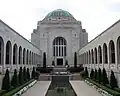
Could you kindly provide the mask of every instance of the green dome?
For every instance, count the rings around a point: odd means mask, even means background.
[[[49,17],[47,18],[52,17],[73,17],[70,13],[66,11],[61,9],[56,9],[58,10],[55,10],[49,13],[46,17]]]

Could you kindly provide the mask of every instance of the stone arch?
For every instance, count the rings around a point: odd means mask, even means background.
[[[0,65],[3,65],[4,61],[4,42],[2,37],[0,37]]]
[[[86,55],[87,53],[87,65],[88,63],[88,58],[89,54],[88,56],[89,53],[87,51]]]
[[[94,50],[95,56],[95,64],[97,64],[97,50],[96,46]]]
[[[91,51],[92,60],[92,64],[94,64],[94,57],[93,48]]]
[[[32,53],[32,59],[31,60],[33,66],[33,51]]]
[[[25,64],[25,62],[26,58],[25,60],[26,54],[26,49],[24,47],[23,52],[23,64]]]
[[[30,50],[29,59],[29,64],[31,64],[31,52]]]
[[[101,64],[102,62],[102,50],[100,45],[98,48],[98,56],[99,60],[98,58],[99,62],[97,62]]]
[[[22,47],[20,45],[19,50],[19,64],[22,64]]]
[[[112,39],[109,43],[109,51],[110,63],[115,63],[115,48],[114,41]]]
[[[106,64],[108,63],[108,59],[107,46],[105,42],[103,45],[103,63],[107,63]]]
[[[29,54],[29,50],[27,50],[26,57],[26,64],[28,64],[29,58],[28,59]]]
[[[117,61],[119,65],[120,63],[120,35],[117,40]]]
[[[7,41],[6,48],[6,64],[11,64],[11,56],[12,50],[12,46],[10,41]]]
[[[66,42],[65,38],[61,37],[56,37],[53,41],[53,56],[66,56],[67,54],[67,48],[66,50],[67,46],[66,48],[67,44],[67,40]]]
[[[89,64],[91,64],[91,53],[89,49]]]
[[[13,64],[17,64],[17,55],[18,57],[17,52],[18,49],[17,44],[14,44],[13,49]]]

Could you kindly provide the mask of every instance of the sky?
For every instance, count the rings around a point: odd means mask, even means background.
[[[34,31],[32,30],[37,28],[37,22],[41,20],[50,12],[57,9],[62,9],[67,11],[73,15],[76,19],[82,22],[82,26],[88,33],[88,39],[89,41],[93,39],[102,32],[109,27],[114,23],[120,19],[120,0],[0,0],[0,19],[4,22],[6,23],[24,37],[29,40],[31,39],[31,33]]]

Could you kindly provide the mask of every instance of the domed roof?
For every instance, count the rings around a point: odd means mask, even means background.
[[[69,12],[61,9],[56,9],[58,10],[55,10],[51,12],[46,16],[47,18],[54,17],[73,17]]]

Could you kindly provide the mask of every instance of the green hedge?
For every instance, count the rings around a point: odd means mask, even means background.
[[[20,86],[14,89],[3,95],[4,96],[11,96],[16,93],[24,87],[28,85],[29,84],[35,80],[33,79]]]
[[[108,93],[113,95],[114,96],[120,96],[120,93],[107,87],[95,82],[95,81],[92,80],[88,78],[85,79],[99,87],[100,88],[108,92]]]
[[[7,92],[6,90],[0,90],[0,96],[1,96]]]
[[[120,92],[120,88],[114,88],[114,90],[118,91],[119,92]]]

